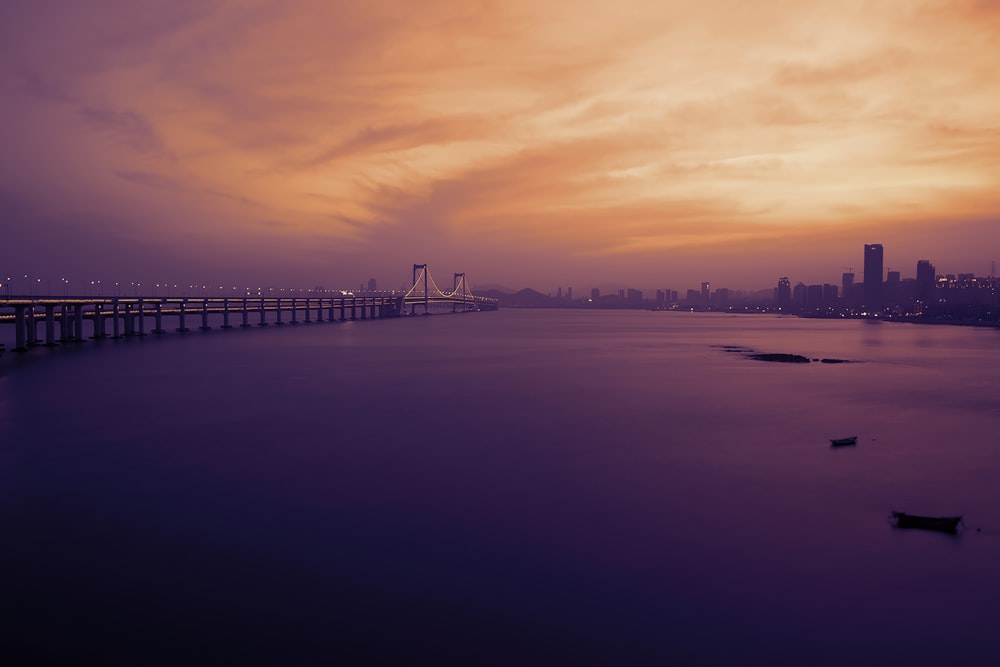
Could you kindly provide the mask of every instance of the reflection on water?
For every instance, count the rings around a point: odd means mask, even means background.
[[[495,313],[222,332],[76,348],[4,365],[0,385],[3,557],[2,585],[12,645],[40,656],[104,664],[383,662],[443,664],[910,664],[991,664],[1000,526],[996,493],[998,408],[994,406],[997,332],[964,328],[685,313],[509,311]],[[955,536],[891,527],[889,511],[964,516],[972,529]],[[853,360],[851,364],[789,364],[754,361],[720,347],[729,345],[758,351]],[[830,439],[858,434],[856,448],[830,448]]]

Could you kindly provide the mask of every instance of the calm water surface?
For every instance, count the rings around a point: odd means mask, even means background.
[[[148,337],[0,357],[0,583],[4,646],[38,663],[125,665],[229,664],[636,665],[996,665],[1000,598],[1000,410],[997,398],[1000,332],[968,328],[713,314],[507,310],[488,313]],[[958,536],[894,529],[886,519],[891,509],[926,514],[963,514],[969,527]],[[846,364],[781,364],[749,360],[724,346],[852,360]],[[830,449],[828,439],[857,434],[858,447]]]

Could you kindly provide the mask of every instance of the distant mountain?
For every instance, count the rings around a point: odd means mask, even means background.
[[[486,290],[479,289],[475,291],[475,295],[497,299],[499,307],[522,308],[536,308],[557,307],[557,301],[548,296],[530,288],[526,288],[514,293],[506,292],[494,289]]]
[[[498,292],[506,294],[513,294],[516,290],[497,284],[486,283],[488,284],[477,284],[472,287],[472,292],[478,295],[482,294],[484,295],[488,292]]]

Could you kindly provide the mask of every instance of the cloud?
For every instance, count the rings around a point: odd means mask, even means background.
[[[746,247],[775,254],[805,239],[916,220],[982,220],[995,210],[998,167],[1000,20],[994,1],[850,4],[773,0],[739,8],[728,2],[537,3],[520,0],[459,4],[452,2],[149,2],[98,0],[85,6],[70,2],[21,3],[0,26],[0,132],[11,159],[0,170],[10,189],[39,209],[85,216],[97,237],[125,233],[154,240],[166,256],[191,255],[190,239],[238,239],[240,264],[280,249],[289,264],[336,255],[342,266],[406,264],[427,256],[467,255],[499,271],[545,264],[571,273],[604,261],[612,272],[652,266],[657,256],[681,270]]]

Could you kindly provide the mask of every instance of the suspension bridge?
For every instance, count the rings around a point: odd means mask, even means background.
[[[198,330],[222,329],[241,328],[306,324],[352,320],[372,320],[422,315],[497,310],[497,300],[474,295],[469,288],[464,273],[454,273],[452,290],[444,291],[435,284],[426,264],[413,264],[412,286],[407,291],[348,291],[304,290],[280,297],[260,292],[233,297],[183,297],[131,296],[98,297],[11,295],[9,283],[6,296],[0,295],[0,325],[13,326],[13,352],[26,352],[36,346],[52,347],[69,343],[168,333],[167,323],[174,322],[174,332],[189,332],[194,324]],[[0,354],[6,349],[6,344],[0,341]]]

